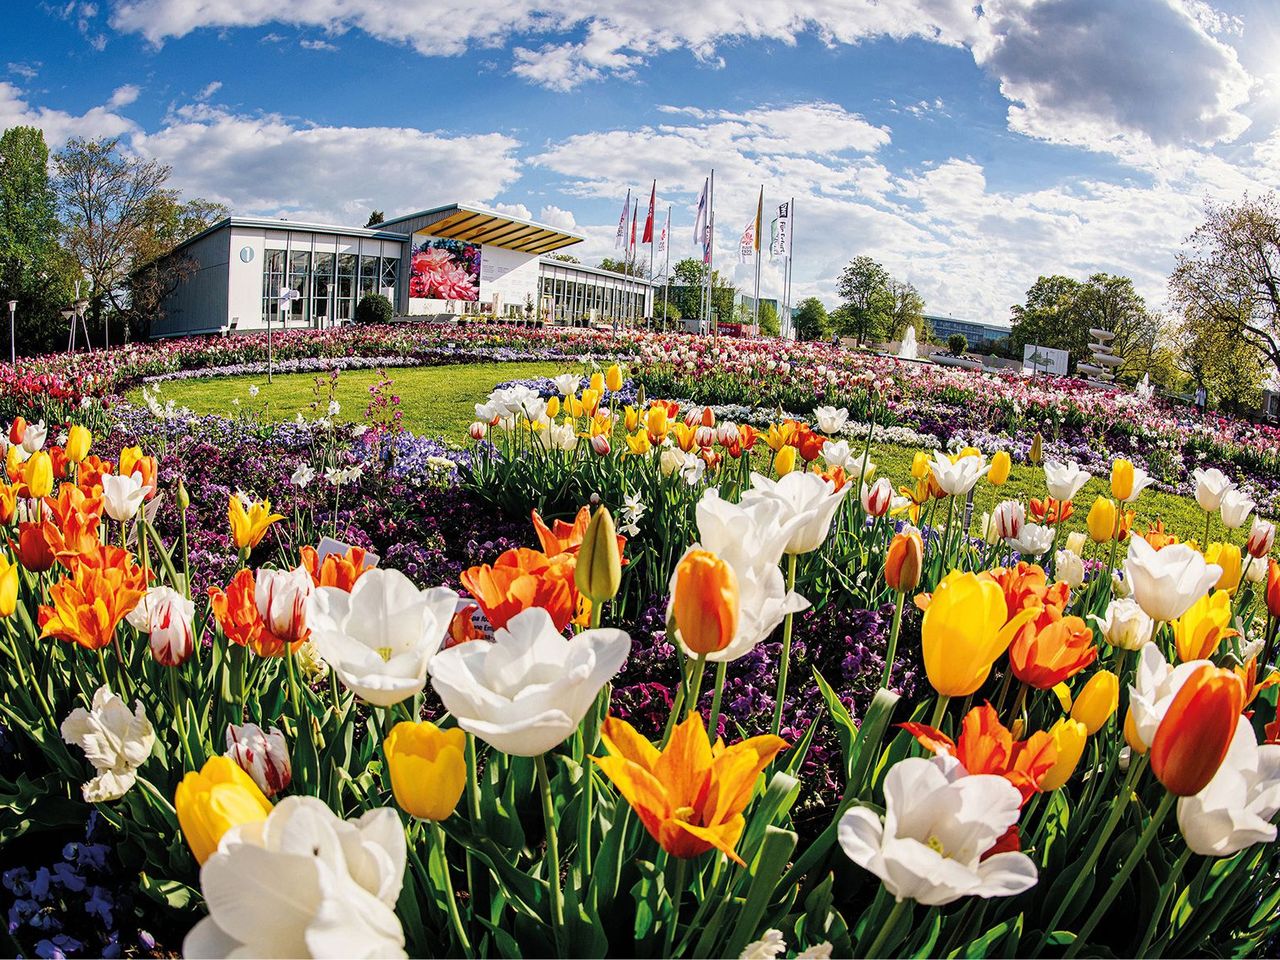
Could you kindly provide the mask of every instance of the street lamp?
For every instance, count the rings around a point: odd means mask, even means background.
[[[16,349],[15,320],[17,300],[9,300],[8,304],[10,315],[11,339],[11,365],[16,366]]]

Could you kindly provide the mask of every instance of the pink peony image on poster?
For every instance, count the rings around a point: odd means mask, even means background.
[[[410,298],[470,301],[479,301],[481,247],[477,245],[456,240],[425,237],[415,244],[411,263]]]

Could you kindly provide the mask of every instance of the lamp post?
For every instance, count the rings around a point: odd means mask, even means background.
[[[9,300],[8,304],[10,316],[11,338],[11,365],[16,366],[16,346],[15,323],[17,300]]]

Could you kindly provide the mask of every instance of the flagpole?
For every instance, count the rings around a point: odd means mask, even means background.
[[[786,262],[785,289],[784,294],[787,320],[791,338],[795,340],[795,334],[792,317],[791,304],[792,266],[794,243],[794,197],[792,197],[788,209],[787,256]]]
[[[662,323],[664,330],[667,317],[667,309],[670,274],[670,263],[671,229],[671,204],[669,206],[667,222],[664,234],[664,244],[665,260],[663,276],[664,282],[663,311]]]
[[[762,218],[763,188],[762,186],[759,198],[753,233],[753,241],[755,248],[755,277],[753,307],[753,324],[759,333],[759,303],[761,264],[761,251],[760,234],[762,230]]]
[[[714,168],[712,168],[710,176],[708,202],[708,240],[707,285],[707,309],[708,329],[714,337],[717,332],[713,316],[714,312],[713,303],[714,290],[713,286],[715,237],[714,214]]]

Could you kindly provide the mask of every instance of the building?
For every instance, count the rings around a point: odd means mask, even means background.
[[[965,335],[970,351],[981,352],[990,349],[996,342],[1008,338],[1011,332],[1009,327],[932,315],[925,315],[925,319],[936,342],[945,344],[950,336],[957,334]]]
[[[578,325],[590,322],[633,323],[651,315],[654,288],[649,282],[550,258],[549,254],[581,242],[583,237],[570,231],[465,204],[451,204],[392,219],[371,229],[232,216],[179,245],[168,257],[180,262],[178,281],[151,325],[153,337],[267,329],[323,328],[351,322],[359,299],[374,292],[386,295],[398,316],[449,318],[469,315],[517,318]],[[282,299],[281,290],[297,292],[291,299]]]

